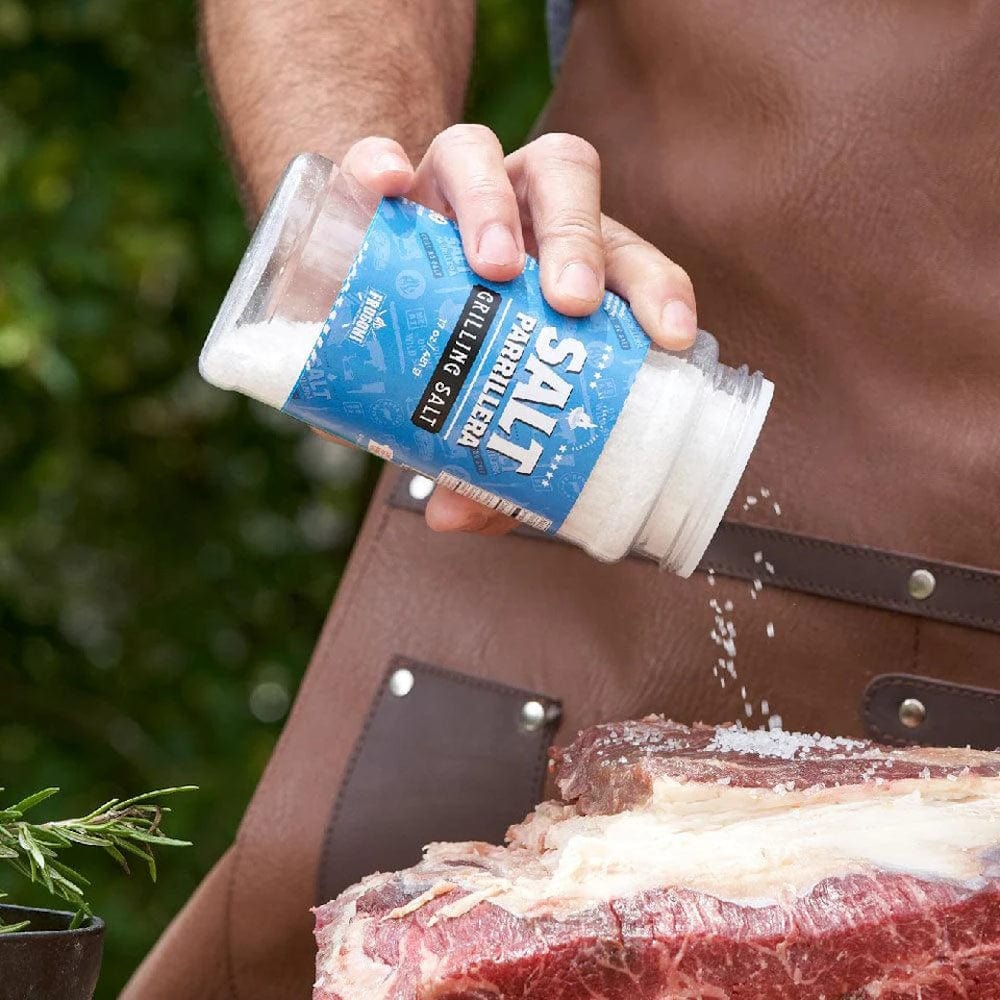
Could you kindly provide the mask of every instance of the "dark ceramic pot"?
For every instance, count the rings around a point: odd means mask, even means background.
[[[0,1000],[92,1000],[100,972],[105,924],[98,918],[91,918],[80,928],[68,930],[73,913],[0,904],[0,918],[5,923],[15,923],[29,919],[32,923],[24,931],[0,935]]]

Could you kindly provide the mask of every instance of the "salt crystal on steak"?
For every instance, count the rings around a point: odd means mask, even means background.
[[[552,754],[562,802],[545,802],[509,833],[506,848],[477,843],[430,845],[420,863],[407,871],[371,876],[316,911],[318,954],[315,1000],[849,1000],[1000,1000],[1000,754],[956,749],[891,748],[856,740],[733,727],[684,726],[653,717],[584,731],[568,749]]]

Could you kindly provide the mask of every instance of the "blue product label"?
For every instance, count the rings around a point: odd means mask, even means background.
[[[572,320],[550,309],[541,294],[537,261],[529,257],[523,275],[505,285],[482,280],[468,266],[454,222],[406,199],[385,199],[381,203],[315,349],[284,407],[284,411],[545,531],[555,532],[564,521],[592,471],[649,348],[649,341],[622,299],[608,292],[595,315]]]

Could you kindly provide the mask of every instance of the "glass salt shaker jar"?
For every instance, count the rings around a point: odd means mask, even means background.
[[[208,336],[199,365],[204,378],[218,387],[239,391],[546,532],[577,544],[599,560],[614,561],[635,550],[685,578],[694,571],[726,511],[765,420],[774,386],[760,374],[720,364],[716,340],[703,331],[688,352],[668,352],[651,345],[623,300],[609,292],[593,316],[574,320],[551,311],[541,295],[536,261],[528,257],[524,275],[510,283],[490,283],[471,272],[452,221],[403,199],[379,199],[318,154],[302,154],[292,161],[264,213]]]

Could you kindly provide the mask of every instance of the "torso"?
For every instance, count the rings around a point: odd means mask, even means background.
[[[1000,126],[1000,4],[981,2],[730,3],[724,0],[578,0],[572,35],[543,128],[576,131],[593,141],[604,158],[607,209],[674,256],[694,276],[703,325],[720,336],[726,361],[758,365],[774,378],[778,395],[744,488],[769,485],[784,506],[779,528],[1000,570]],[[996,687],[1000,622],[950,622],[787,587],[749,596],[747,581],[727,574],[680,580],[637,558],[602,566],[575,548],[525,536],[432,535],[406,503],[408,475],[389,475],[377,493],[295,707],[231,851],[224,857],[123,995],[141,1000],[298,998],[308,994],[313,958],[307,911],[354,879],[337,858],[386,870],[414,860],[427,841],[496,838],[542,794],[544,742],[569,742],[579,727],[661,711],[685,722],[743,719],[753,728],[779,712],[786,728],[883,737],[861,713],[876,675],[891,671],[978,688]],[[997,719],[1000,694],[968,690],[966,702],[928,701],[929,735],[938,742],[965,744],[968,714]],[[731,606],[739,629],[738,679],[724,687],[718,678],[709,599]],[[561,725],[531,734],[520,725],[519,708],[528,697],[562,704]],[[413,693],[397,698],[385,684],[403,658],[418,673]],[[737,500],[730,517],[775,524],[761,505],[745,513]],[[415,791],[412,763],[430,779]]]
[[[1000,262],[1000,7],[988,3],[772,4],[645,0],[578,0],[570,41],[542,128],[578,132],[594,142],[603,159],[606,209],[655,243],[688,270],[695,282],[701,323],[722,341],[724,360],[760,367],[777,383],[775,406],[753,462],[752,474],[784,499],[781,527],[808,534],[1000,569]],[[735,506],[730,516],[759,521],[760,513]]]

